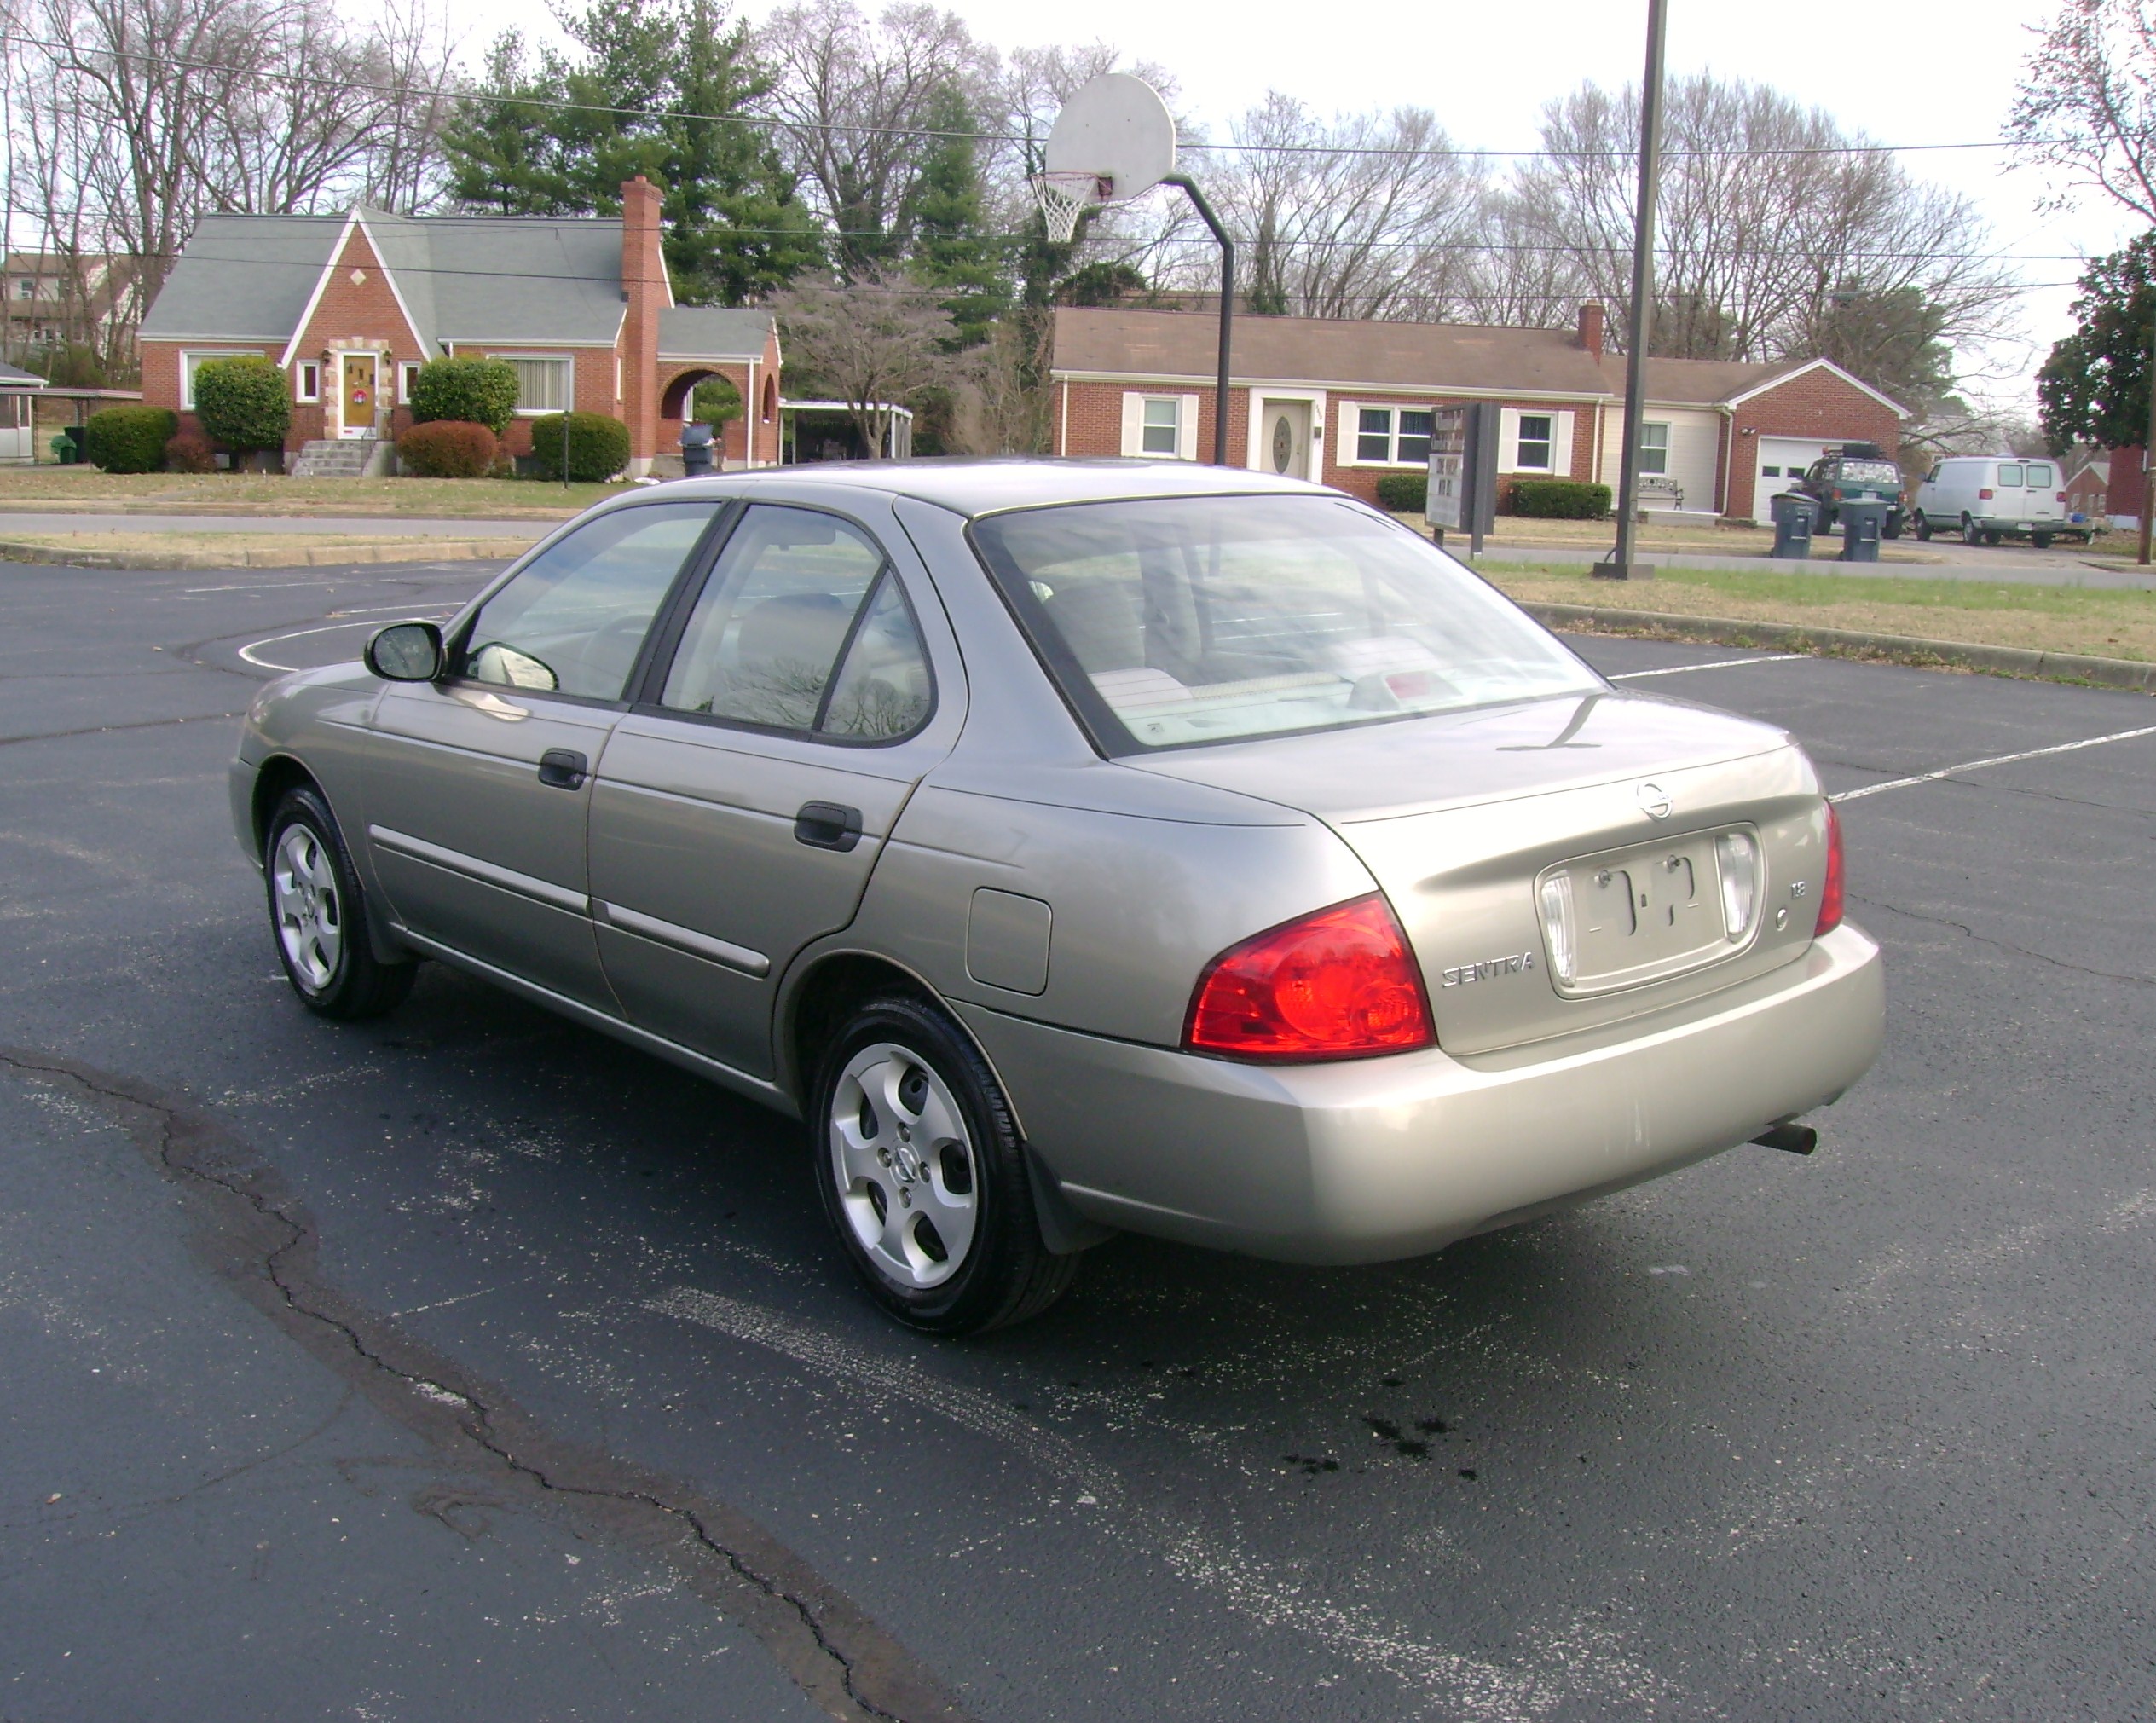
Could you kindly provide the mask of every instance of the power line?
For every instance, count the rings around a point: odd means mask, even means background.
[[[319,77],[153,52],[103,47],[85,49],[76,44],[0,29],[0,43],[38,49],[61,56],[64,69],[80,69],[73,61],[107,59],[176,70],[211,72],[277,84],[346,91],[358,90],[414,102],[481,103],[644,120],[689,120],[768,132],[857,136],[1009,144],[1039,144],[1043,140],[1029,133],[797,121],[783,116],[720,113],[575,102],[562,98],[490,91],[468,84],[420,86],[373,83],[357,78]],[[1210,153],[1335,158],[1502,160],[1552,159],[1630,161],[1636,153],[1630,149],[1567,151],[1469,147],[1408,147],[1379,145],[1297,145],[1199,142],[1187,142],[1189,150]],[[1704,149],[1666,148],[1664,159],[1870,156],[2038,147],[2070,142],[2064,139],[2033,138],[2008,143],[1999,140],[1891,144],[1854,142],[1830,144]]]

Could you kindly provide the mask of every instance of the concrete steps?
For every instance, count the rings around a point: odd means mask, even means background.
[[[361,477],[368,476],[386,462],[387,447],[378,439],[315,439],[306,442],[291,469],[291,476],[297,478]]]

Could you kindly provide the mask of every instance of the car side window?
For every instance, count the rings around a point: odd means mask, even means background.
[[[645,635],[664,598],[716,512],[712,504],[646,505],[604,513],[555,542],[486,601],[465,635],[454,672],[470,679],[531,691],[548,691],[608,701],[620,700]]]
[[[910,610],[879,545],[854,524],[818,511],[757,504],[748,510],[729,539],[689,618],[659,699],[662,707],[764,727],[849,740],[892,740],[910,733],[927,717],[933,695],[928,668]]]

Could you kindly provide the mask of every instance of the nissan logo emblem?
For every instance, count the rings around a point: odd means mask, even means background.
[[[1667,818],[1673,811],[1673,801],[1658,783],[1648,782],[1639,785],[1636,794],[1639,806],[1650,818],[1657,820]]]

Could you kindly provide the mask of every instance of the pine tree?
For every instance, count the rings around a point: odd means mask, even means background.
[[[950,291],[939,303],[954,318],[956,347],[976,347],[986,339],[992,325],[1010,306],[1013,296],[1001,239],[987,231],[985,201],[977,163],[974,113],[962,90],[946,84],[932,96],[926,111],[927,157],[916,182],[908,218],[912,234],[911,275],[926,286]]]

